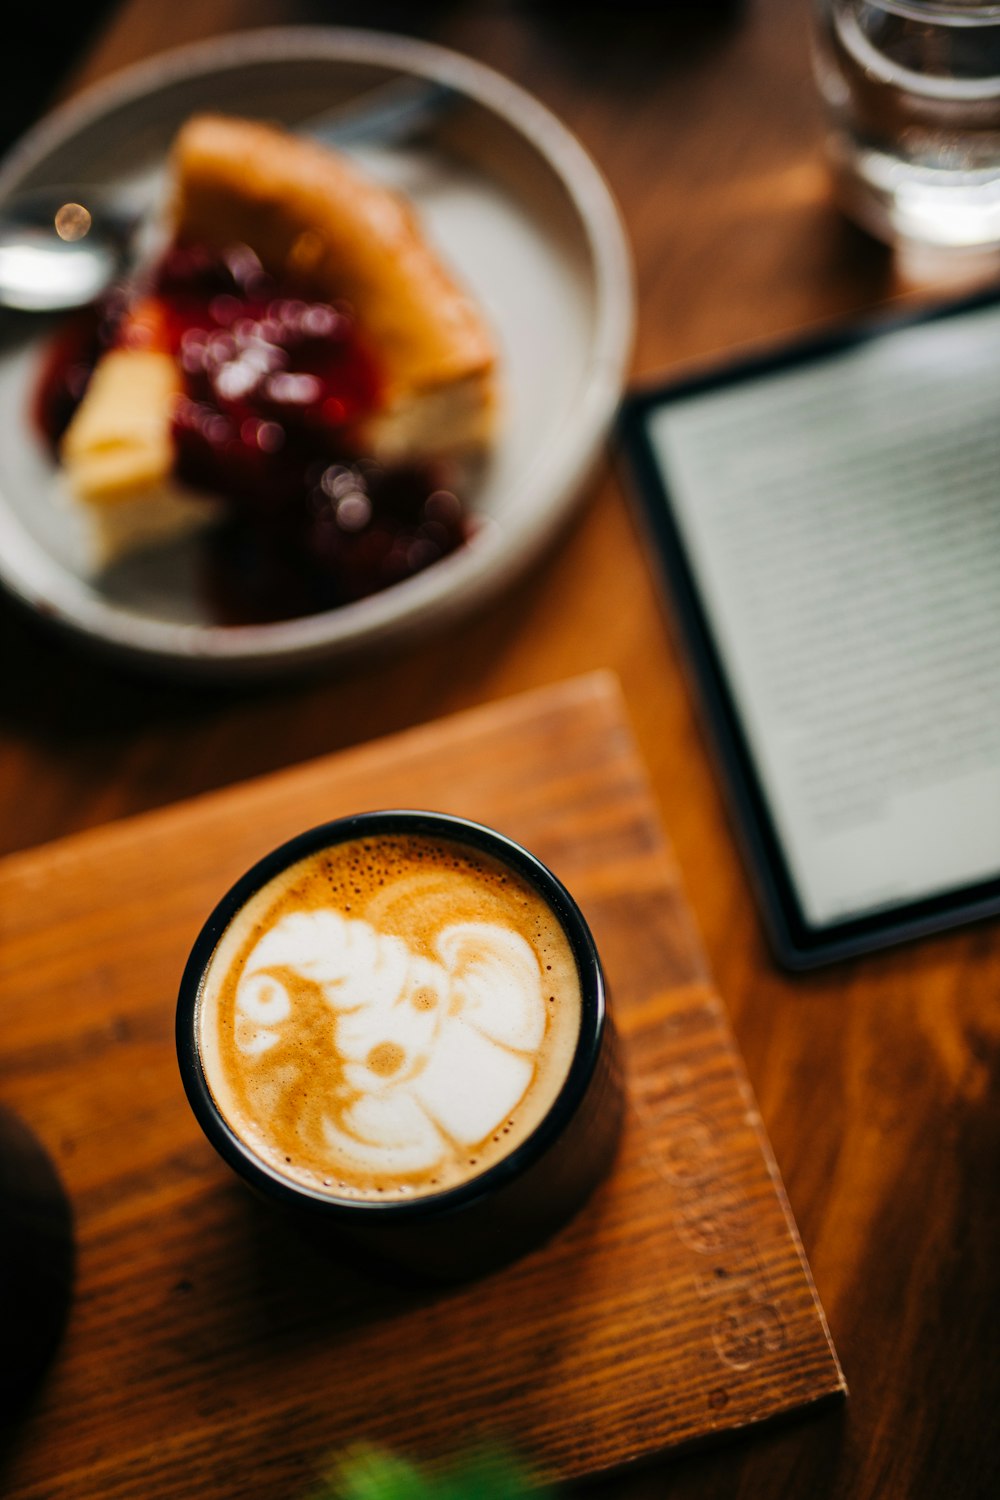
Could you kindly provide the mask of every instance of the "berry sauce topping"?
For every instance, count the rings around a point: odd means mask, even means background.
[[[37,421],[53,446],[58,444],[103,349],[120,345],[166,349],[176,359],[184,386],[172,416],[176,476],[191,488],[225,498],[227,520],[206,539],[206,592],[214,614],[224,623],[261,622],[316,612],[367,596],[420,571],[462,544],[468,534],[467,522],[442,465],[380,465],[360,454],[356,425],[378,408],[381,397],[380,373],[348,306],[310,300],[278,285],[246,246],[219,254],[197,245],[174,245],[161,259],[146,295],[125,308],[120,294],[66,327],[51,352],[36,399]]]

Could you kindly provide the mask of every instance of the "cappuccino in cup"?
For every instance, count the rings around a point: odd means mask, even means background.
[[[270,880],[233,919],[208,965],[198,1009],[198,1044],[208,1085],[222,1115],[244,1144],[273,1170],[308,1188],[352,1199],[395,1199],[447,1190],[484,1172],[524,1141],[548,1113],[569,1070],[580,1026],[580,987],[572,950],[557,917],[528,882],[483,852],[440,838],[405,833],[352,839],[308,856]]]
[[[599,961],[581,912],[555,877],[519,846],[488,829],[443,815],[405,812],[369,813],[312,830],[269,856],[232,889],[202,932],[185,973],[178,1010],[178,1049],[187,1095],[212,1142],[251,1184],[283,1202],[317,1213],[396,1258],[459,1274],[519,1250],[572,1210],[607,1165],[621,1108]],[[458,1255],[453,1232],[464,1230]]]

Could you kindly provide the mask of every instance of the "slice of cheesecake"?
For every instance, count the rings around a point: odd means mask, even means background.
[[[376,354],[385,384],[384,403],[365,425],[366,445],[378,456],[399,456],[484,443],[490,435],[494,414],[495,348],[483,316],[467,292],[461,289],[425,237],[413,208],[398,195],[365,176],[342,157],[312,141],[254,122],[204,114],[189,121],[178,137],[174,153],[176,189],[173,213],[179,237],[221,248],[238,241],[251,247],[268,270],[317,296],[350,303]]]
[[[274,306],[338,308],[355,325],[364,356],[363,396],[355,373],[341,427],[337,415],[345,406],[322,389],[314,417],[328,423],[348,455],[394,463],[472,453],[488,444],[495,422],[496,349],[482,314],[427,241],[415,213],[402,198],[316,142],[264,124],[204,114],[184,125],[172,150],[169,222],[175,247],[225,258],[237,246],[248,248],[284,301]],[[111,347],[100,358],[58,453],[75,506],[87,515],[97,565],[215,518],[217,506],[177,478],[176,414],[190,392],[190,352],[175,328],[177,308],[158,308],[155,277],[152,291],[136,294]],[[263,372],[265,394],[296,401],[316,385],[315,374],[298,375],[294,355],[282,350],[283,369]],[[228,395],[263,356],[252,317],[233,324],[250,326],[222,388]]]

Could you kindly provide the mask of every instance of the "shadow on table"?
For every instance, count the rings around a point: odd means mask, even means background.
[[[687,70],[719,49],[742,20],[746,9],[743,0],[713,0],[703,4],[673,5],[657,0],[623,0],[613,7],[598,0],[583,0],[570,9],[554,0],[522,0],[517,8],[536,27],[543,41],[559,47],[560,63],[571,71],[595,81],[608,77],[620,86],[623,82],[660,88],[667,77],[680,70]]]
[[[625,1471],[576,1482],[564,1492],[566,1500],[647,1500],[669,1494],[670,1500],[731,1500],[736,1493],[770,1494],[795,1493],[821,1500],[824,1495],[842,1493],[844,1465],[848,1454],[847,1429],[849,1410],[842,1398],[829,1397],[811,1406],[777,1416],[753,1426],[707,1437],[639,1463]]]

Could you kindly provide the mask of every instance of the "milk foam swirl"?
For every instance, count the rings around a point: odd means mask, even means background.
[[[544,1116],[565,1077],[579,1030],[580,994],[575,964],[561,922],[533,888],[494,859],[438,841],[392,838],[349,842],[293,866],[250,900],[215,951],[201,996],[201,1056],[215,1101],[242,1140],[277,1170],[321,1191],[363,1197],[435,1192],[486,1169],[514,1149]]]
[[[318,986],[331,1012],[331,1047],[341,1062],[341,1080],[324,1103],[323,1132],[330,1149],[332,1168],[341,1162],[364,1169],[416,1172],[430,1171],[449,1154],[449,1144],[470,1148],[499,1128],[520,1102],[533,1077],[533,1057],[544,1037],[545,1011],[538,960],[521,935],[484,922],[448,926],[436,939],[437,963],[412,952],[400,938],[378,933],[369,923],[330,910],[294,913],[284,918],[253,950],[236,996],[236,1045],[247,1058],[264,1061],[292,1017],[294,978]]]

